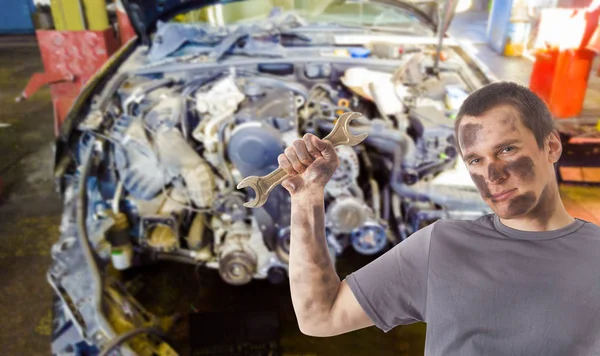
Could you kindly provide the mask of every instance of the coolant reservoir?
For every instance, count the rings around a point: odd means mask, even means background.
[[[117,247],[113,247],[111,253],[111,262],[115,269],[120,270],[124,270],[131,267],[133,256],[133,248],[131,244],[127,244]]]
[[[389,115],[404,112],[403,105],[396,94],[397,91],[403,92],[402,88],[394,84],[393,80],[393,74],[384,72],[370,70],[362,67],[354,67],[346,70],[341,80],[343,84],[356,94],[368,100],[374,101],[376,97],[384,114]]]
[[[127,217],[124,213],[118,213],[113,216],[114,224],[108,232],[107,239],[111,244],[111,261],[115,269],[120,270],[124,270],[131,267],[133,258],[133,249],[128,232],[129,228],[129,224]]]

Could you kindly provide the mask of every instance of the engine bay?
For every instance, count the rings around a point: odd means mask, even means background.
[[[431,56],[424,50],[403,55],[401,59],[371,59],[360,65],[355,61],[317,58],[268,61],[246,59],[239,64],[210,62],[176,64],[163,71],[160,66],[141,66],[134,55],[97,98],[87,116],[78,125],[79,138],[74,156],[76,164],[64,175],[65,206],[60,239],[53,248],[49,280],[83,338],[101,345],[112,337],[109,325],[121,320],[123,330],[152,323],[152,317],[105,272],[106,265],[120,271],[164,259],[216,269],[227,284],[243,285],[262,278],[278,284],[286,279],[290,240],[290,196],[281,186],[273,189],[265,206],[250,210],[242,205],[252,198],[252,190],[238,190],[234,187],[245,177],[266,175],[278,167],[277,156],[295,140],[310,132],[322,138],[331,130],[338,116],[350,110],[364,115],[351,126],[358,132],[369,132],[368,138],[357,147],[338,146],[340,166],[326,187],[326,236],[332,259],[341,258],[348,247],[364,255],[376,255],[401,242],[417,230],[442,218],[473,219],[490,212],[469,178],[455,148],[453,119],[463,98],[474,89],[459,67],[446,66],[438,73],[430,73]]]

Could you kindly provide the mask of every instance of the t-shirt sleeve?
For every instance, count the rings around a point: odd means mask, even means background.
[[[416,232],[373,261],[346,277],[347,282],[355,297],[363,309],[377,327],[386,332],[398,325],[405,325],[425,320],[425,312],[427,293],[429,253],[429,247],[435,223]]]

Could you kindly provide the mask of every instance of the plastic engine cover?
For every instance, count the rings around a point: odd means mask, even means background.
[[[278,167],[277,156],[284,152],[284,145],[278,131],[271,127],[257,122],[243,124],[237,127],[233,132],[227,148],[229,158],[244,177],[254,175],[259,176],[266,175]]]

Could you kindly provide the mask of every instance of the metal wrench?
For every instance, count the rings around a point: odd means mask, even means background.
[[[243,179],[237,186],[239,190],[250,186],[256,192],[256,197],[251,201],[244,203],[244,207],[253,208],[259,207],[265,204],[271,191],[278,185],[282,183],[288,176],[286,172],[280,167],[269,174],[261,177],[255,176],[250,176]],[[362,142],[367,137],[367,133],[356,135],[351,134],[349,130],[349,122],[362,115],[356,112],[348,112],[341,115],[338,119],[333,129],[323,140],[328,140],[336,147],[341,145],[354,146]]]

